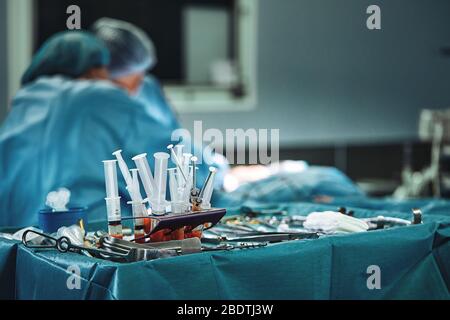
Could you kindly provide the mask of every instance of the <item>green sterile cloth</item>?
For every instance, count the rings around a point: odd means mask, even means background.
[[[17,248],[18,244],[12,241],[0,238],[0,299],[14,299],[15,288],[16,256]]]
[[[329,236],[314,240],[294,241],[272,245],[263,248],[218,252],[210,252],[129,264],[121,264],[95,259],[72,253],[62,254],[53,250],[36,252],[10,241],[0,240],[0,272],[2,298],[34,299],[450,299],[449,289],[450,281],[450,216],[443,214],[435,214],[428,216],[424,215],[425,223],[421,225],[395,228],[356,234]],[[330,210],[332,206],[296,203],[278,206],[293,214],[305,214],[315,211]],[[377,211],[365,209],[355,209],[356,217],[365,217],[382,215],[410,219],[411,215],[405,212]],[[380,267],[381,289],[369,290],[367,286],[368,275],[367,268],[373,265]],[[68,290],[67,281],[71,274],[67,269],[71,266],[77,266],[81,272],[81,289]]]

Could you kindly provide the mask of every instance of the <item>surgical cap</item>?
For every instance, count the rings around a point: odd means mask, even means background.
[[[29,83],[42,76],[61,75],[73,78],[78,78],[91,69],[99,67],[106,67],[110,61],[110,56],[107,47],[93,35],[87,32],[81,31],[66,31],[56,34],[46,41],[34,56],[30,65],[22,77],[21,83],[24,85]]]
[[[112,78],[118,78],[136,73],[143,73],[150,69],[156,64],[157,60],[155,49],[151,40],[143,30],[127,22],[108,18],[101,18],[93,25],[92,29],[99,39],[103,40],[110,52],[111,56],[111,62],[108,68]]]

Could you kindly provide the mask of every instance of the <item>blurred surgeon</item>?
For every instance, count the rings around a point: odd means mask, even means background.
[[[92,30],[99,39],[103,41],[110,51],[111,59],[108,68],[111,81],[126,90],[132,98],[142,105],[144,111],[164,128],[165,133],[170,140],[173,131],[181,128],[176,114],[168,102],[157,79],[149,73],[158,61],[155,48],[153,42],[143,30],[128,22],[109,18],[101,18],[92,26]],[[197,155],[203,152],[203,159],[205,163],[200,167],[200,176],[207,174],[208,165],[214,165],[218,170],[216,177],[216,186],[221,188],[225,176],[229,168],[227,160],[221,154],[216,154],[207,147],[202,150],[192,150],[188,151]],[[181,143],[192,146],[193,142],[187,139]]]
[[[51,38],[39,49],[22,79],[22,87],[12,101],[10,113],[0,128],[0,226],[23,226],[36,225],[38,221],[38,211],[44,207],[46,196],[49,192],[62,187],[68,188],[72,194],[70,206],[89,206],[89,221],[106,220],[104,174],[102,160],[114,159],[112,152],[120,149],[124,150],[123,156],[132,168],[131,157],[148,151],[150,164],[153,168],[153,152],[165,150],[170,138],[162,125],[135,99],[130,99],[129,93],[117,84],[105,79],[109,78],[109,72],[105,67],[110,65],[110,55],[107,47],[94,36],[84,32],[72,31],[57,34]],[[120,171],[118,171],[120,196],[124,205],[129,198]]]
[[[111,60],[108,66],[109,75],[112,81],[126,90],[141,103],[143,104],[147,112],[159,122],[166,127],[173,130],[179,128],[180,124],[174,111],[166,99],[159,83],[157,79],[148,72],[158,63],[156,51],[152,41],[143,30],[132,24],[124,21],[108,18],[101,18],[93,25],[92,30],[98,38],[102,40],[109,49],[111,56]]]

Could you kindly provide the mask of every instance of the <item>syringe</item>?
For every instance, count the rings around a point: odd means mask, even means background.
[[[106,161],[103,161],[104,165],[105,178],[106,192],[107,197],[105,199],[107,208],[108,228],[109,234],[113,237],[120,239],[122,239],[123,235],[121,219],[121,213],[120,198],[118,193],[117,172],[117,168],[116,166],[117,160],[110,160]]]
[[[155,162],[155,182],[156,188],[155,193],[151,200],[152,208],[152,213],[155,215],[162,215],[166,213],[166,208],[167,204],[166,197],[167,175],[168,159],[170,158],[169,154],[160,152],[154,154]]]
[[[208,176],[201,191],[200,192],[198,199],[202,210],[207,210],[211,209],[211,198],[213,193],[215,176],[217,171],[215,167],[210,167],[209,170],[210,171]]]
[[[182,197],[185,195],[186,184],[181,184],[177,177],[177,173],[178,169],[172,168],[174,169],[168,169],[169,177],[169,186],[171,201],[171,212],[174,214],[181,214],[187,211],[188,206]]]
[[[154,197],[156,191],[156,187],[152,173],[147,159],[147,155],[146,153],[135,156],[132,159],[135,163],[139,171],[139,175],[143,184],[147,199],[147,201],[151,201],[149,200]]]
[[[188,170],[186,171],[184,170],[183,165],[183,161],[184,161],[183,157],[184,145],[183,145],[177,144],[179,145],[175,145],[174,150],[179,162],[179,167],[181,168],[178,173],[177,176],[180,182],[182,181],[185,185],[187,181]]]
[[[145,241],[144,235],[145,237],[144,219],[139,219],[147,216],[146,212],[145,203],[142,199],[139,186],[138,169],[131,169],[133,185],[132,183],[132,192],[134,200],[129,202],[132,206],[132,211],[134,219],[134,235],[137,243],[144,243]]]
[[[193,155],[189,153],[183,153],[182,162],[183,172],[184,172],[191,177],[190,174],[190,168],[191,158]],[[190,179],[189,177],[188,179]]]
[[[114,156],[116,156],[119,166],[119,167],[124,178],[126,183],[126,188],[130,195],[132,202],[137,203],[144,203],[141,196],[140,192],[135,192],[133,185],[133,179],[131,175],[127,165],[122,156],[122,150],[118,150],[113,153]],[[145,214],[147,213],[145,206],[142,206],[142,213]]]
[[[186,206],[188,211],[191,209],[191,194],[193,175],[193,168],[189,166],[188,167],[189,174],[188,177],[188,181],[185,188],[182,199]]]
[[[126,186],[128,186],[132,185],[132,178],[129,171],[128,167],[122,156],[122,150],[118,150],[114,152],[113,153],[113,154],[117,159],[119,166],[119,167],[124,178],[126,183]]]
[[[180,153],[182,156],[182,150],[183,146],[176,146],[177,150],[176,152],[173,145],[172,144],[167,147],[167,149],[171,151],[172,160],[176,166],[178,170],[177,171],[177,176],[180,181],[180,177],[182,177],[184,183],[188,182],[187,181],[187,176],[183,169],[182,159],[180,159]]]

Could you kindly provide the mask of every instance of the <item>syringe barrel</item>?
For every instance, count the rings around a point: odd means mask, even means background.
[[[169,188],[170,192],[171,202],[177,202],[180,200],[179,197],[179,182],[177,178],[177,169],[168,169],[169,177]]]
[[[191,192],[193,180],[193,169],[192,167],[188,167],[188,173],[189,171],[188,180],[186,184],[186,189],[184,190],[183,201],[187,203],[189,206],[190,200]]]
[[[113,153],[114,157],[115,155],[118,161],[119,167],[124,178],[127,186],[132,184],[132,179],[127,165],[122,156],[122,150],[118,150]]]
[[[135,218],[134,221],[135,226],[143,226],[144,224],[144,220],[142,219],[135,219],[137,218],[141,218],[146,217],[143,215],[145,208],[145,207],[142,203],[136,202],[132,202],[132,209],[133,217]]]
[[[184,145],[176,145],[174,148],[175,154],[179,162],[179,164],[178,164],[183,172],[182,172],[179,170],[177,170],[177,177],[181,183],[182,180],[183,182],[184,180],[184,176],[186,176],[188,172],[189,171],[184,171],[183,164],[184,160],[183,157],[183,153]]]
[[[203,210],[210,210],[211,208],[211,203],[209,202],[203,202],[200,204],[200,208]]]
[[[147,154],[140,154],[142,155],[135,156],[133,159],[139,171],[139,175],[142,181],[147,198],[148,199],[154,197],[155,193],[155,183],[149,166],[147,158]]]
[[[107,213],[108,221],[110,222],[121,221],[121,214],[120,197],[114,197],[112,198],[105,198],[107,209]]]
[[[170,148],[171,152],[171,159],[173,163],[173,164],[183,166],[183,150],[184,146],[182,145],[177,145],[175,146],[171,145],[167,148]]]
[[[183,167],[183,171],[187,174],[191,173],[190,172],[190,164],[191,164],[190,160],[192,156],[192,154],[188,153],[183,153],[183,161],[182,165]]]
[[[215,168],[211,168],[211,176],[206,185],[205,186],[204,190],[201,204],[201,208],[206,210],[211,208],[211,200],[214,188],[214,183],[215,177],[217,172],[216,172]]]
[[[130,170],[132,173],[132,184],[129,188],[130,195],[133,202],[138,202],[142,203],[142,197],[140,191],[139,181],[138,174],[138,169],[132,169]]]
[[[178,169],[168,169],[169,177],[169,185],[171,201],[171,210],[173,214],[181,214],[187,211],[189,206],[189,202],[184,200],[189,199],[185,195],[188,184],[182,182],[177,178]],[[181,186],[180,183],[181,182]]]
[[[154,213],[158,214],[165,213],[166,201],[167,176],[168,159],[170,158],[170,155],[166,153],[160,152],[154,154],[155,162],[155,184],[156,186],[155,195],[152,200],[152,208]]]
[[[116,198],[119,196],[118,191],[117,169],[117,160],[110,160],[106,161],[103,161],[104,165],[105,182],[106,190],[106,197],[109,198]]]
[[[178,215],[181,214],[186,213],[188,210],[188,206],[186,203],[182,202],[171,202],[171,210],[172,214]]]
[[[179,160],[182,161],[183,159],[183,153],[184,145],[177,145],[173,148],[175,149],[175,153]]]
[[[184,146],[182,145],[178,145],[174,147],[173,145],[169,145],[168,148],[170,151],[170,153],[172,161],[176,166],[178,170],[177,171],[177,178],[180,182],[179,183],[181,186],[181,183],[186,183],[187,179],[187,173],[184,171],[183,166],[183,151],[182,153]]]

